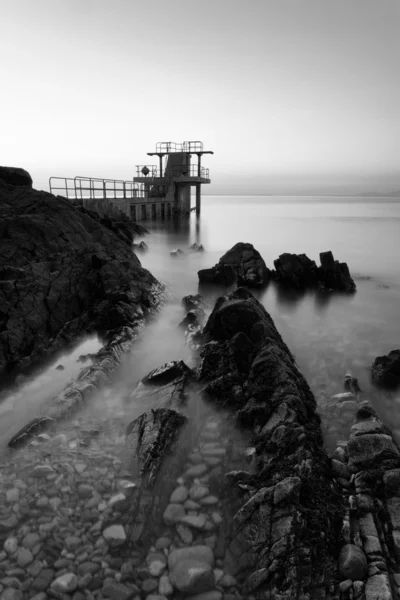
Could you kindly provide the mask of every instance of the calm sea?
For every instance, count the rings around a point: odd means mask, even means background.
[[[223,197],[203,196],[200,220],[193,214],[188,222],[147,223],[151,234],[144,239],[149,246],[148,253],[140,255],[141,263],[170,288],[173,297],[154,321],[146,329],[118,375],[116,392],[110,396],[116,411],[120,409],[119,399],[149,370],[169,360],[182,358],[191,362],[181,332],[176,328],[183,316],[181,297],[198,292],[197,270],[214,265],[227,250],[239,241],[252,243],[263,257],[268,267],[273,268],[273,261],[283,252],[304,253],[318,262],[320,251],[332,250],[336,259],[347,262],[358,289],[354,296],[331,295],[322,301],[312,293],[301,295],[281,293],[273,284],[258,297],[273,318],[277,327],[296,358],[298,364],[318,398],[321,392],[336,393],[343,391],[343,377],[349,371],[359,378],[361,387],[377,408],[380,415],[392,428],[400,430],[400,395],[388,398],[373,390],[369,380],[370,366],[374,358],[400,346],[400,202],[389,202],[385,199],[250,197]],[[79,347],[74,353],[60,358],[33,382],[7,398],[0,406],[0,440],[1,444],[34,414],[40,414],[41,403],[61,388],[69,378],[76,376],[81,366],[75,360],[81,352]],[[188,252],[188,247],[195,241],[204,245],[206,251],[202,254]],[[170,257],[170,250],[180,247],[186,253],[180,258]],[[99,343],[94,339],[86,342],[86,351],[94,351]],[[210,307],[223,290],[217,288],[208,299]],[[65,371],[56,371],[55,367],[60,362],[65,366]],[[97,405],[96,414],[102,414]]]

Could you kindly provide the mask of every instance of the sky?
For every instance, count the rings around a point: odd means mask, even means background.
[[[320,189],[359,192],[400,190],[400,0],[1,0],[0,49],[1,113],[0,164],[23,167],[32,174],[35,188],[48,189],[49,176],[89,176],[131,180],[135,164],[154,162],[146,154],[160,141],[200,140],[216,154],[204,158],[204,165],[210,168],[212,182],[208,193],[289,193]]]

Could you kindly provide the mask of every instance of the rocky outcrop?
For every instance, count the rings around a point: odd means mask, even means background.
[[[390,389],[400,386],[400,349],[391,351],[388,355],[381,356],[376,358],[372,366],[372,381],[375,385]]]
[[[356,286],[350,274],[347,264],[335,260],[331,251],[320,253],[320,259],[321,265],[319,268],[314,261],[310,259],[304,254],[295,254],[285,253],[281,255],[274,261],[275,271],[273,274],[274,279],[281,285],[301,290],[312,289],[318,289],[322,291],[335,291],[352,293],[356,291]]]
[[[0,166],[0,183],[8,184],[14,186],[22,186],[32,188],[33,182],[31,175],[25,170],[21,168]]]
[[[135,327],[159,302],[155,292],[160,290],[159,284],[149,272],[141,267],[139,259],[132,253],[132,240],[136,228],[128,219],[116,221],[88,213],[85,209],[75,207],[68,201],[50,194],[26,188],[0,184],[0,372],[3,382],[55,352],[85,332],[98,331],[107,341],[120,334],[123,327]]]
[[[313,394],[297,367],[293,357],[276,329],[271,317],[247,289],[240,288],[228,296],[219,299],[204,329],[206,343],[202,351],[198,376],[208,397],[229,407],[236,412],[238,422],[251,429],[253,436],[253,458],[256,474],[242,472],[229,474],[228,478],[237,485],[241,506],[235,515],[224,567],[241,582],[244,597],[252,596],[261,600],[272,598],[324,598],[328,592],[338,590],[337,558],[340,546],[338,526],[342,519],[343,500],[332,484],[329,459],[324,451],[319,419]]]
[[[400,586],[400,453],[389,429],[381,421],[372,407],[364,400],[354,412],[349,441],[341,443],[332,456],[332,468],[337,484],[341,490],[345,506],[341,535],[343,543],[339,558],[339,573],[342,580],[340,586],[346,597],[373,600],[394,600],[398,597]]]
[[[188,389],[189,385],[194,379],[194,375],[191,369],[182,361],[172,361],[153,370],[137,384],[130,397],[130,401],[139,404],[143,402],[146,406],[152,405],[158,408],[162,407],[165,408],[182,409],[187,403],[189,399],[189,394]]]
[[[217,284],[230,285],[235,282],[239,285],[244,285],[250,287],[261,287],[267,285],[270,279],[270,272],[258,251],[254,248],[252,244],[239,242],[226,253],[222,256],[217,265],[209,269],[200,270],[198,273],[200,283],[212,283]]]

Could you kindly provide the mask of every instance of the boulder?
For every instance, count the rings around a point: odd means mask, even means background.
[[[333,253],[330,251],[320,253],[320,260],[321,264],[319,271],[320,287],[328,291],[337,291],[349,293],[352,293],[356,291],[356,285],[350,274],[349,268],[346,263],[341,263],[333,258]]]
[[[367,433],[359,436],[353,435],[350,439],[347,446],[348,456],[349,454],[348,466],[352,472],[356,472],[364,470],[373,469],[375,465],[381,466],[385,462],[389,462],[392,467],[400,466],[400,455],[398,450],[394,444],[390,435],[379,433]]]
[[[392,351],[387,355],[377,357],[372,366],[372,382],[376,385],[385,388],[393,389],[400,385],[400,348]]]
[[[22,186],[32,188],[33,182],[31,175],[25,170],[21,168],[0,166],[0,181],[6,184],[14,186]]]
[[[208,546],[204,545],[196,545],[188,547],[176,549],[171,552],[168,557],[168,566],[170,571],[174,569],[176,565],[180,563],[185,560],[195,560],[199,562],[208,564],[212,567],[214,564],[214,558],[213,551]]]
[[[188,311],[199,309],[203,309],[203,311],[206,307],[206,304],[203,297],[199,294],[194,294],[196,295],[189,295],[182,298],[182,304],[185,310]]]
[[[295,254],[285,253],[280,255],[278,259],[274,261],[275,269],[273,275],[276,281],[281,285],[303,291],[309,289],[318,289],[322,291],[335,291],[351,293],[356,291],[356,286],[350,275],[348,267],[346,263],[340,263],[335,260],[331,251],[320,253],[320,259],[321,265],[319,268],[314,261],[308,258],[306,254]]]
[[[205,269],[198,272],[199,279],[200,283],[212,283],[217,284],[230,285],[236,282],[241,286],[256,287],[261,287],[267,285],[270,279],[270,272],[266,266],[264,261],[258,251],[254,248],[252,244],[239,242],[226,253],[222,256],[217,265],[209,269]]]
[[[175,565],[170,574],[170,581],[176,590],[189,594],[196,594],[207,591],[212,590],[215,584],[215,576],[211,566],[209,564],[193,559],[186,559]]]
[[[341,578],[345,580],[350,579],[353,581],[364,580],[368,574],[368,566],[366,557],[363,551],[359,547],[352,544],[346,544],[341,550],[339,557],[339,571]]]
[[[315,262],[310,259],[304,254],[295,255],[297,254],[283,253],[279,258],[274,261],[275,271],[274,277],[280,284],[297,289],[302,290],[318,286],[318,268]]]

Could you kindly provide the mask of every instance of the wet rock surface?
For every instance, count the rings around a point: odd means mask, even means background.
[[[270,279],[270,272],[258,251],[254,248],[252,244],[240,242],[231,248],[227,253],[222,256],[217,265],[209,269],[200,270],[198,273],[200,283],[213,283],[217,284],[230,285],[234,283],[251,287],[261,287],[267,285]]]
[[[1,306],[0,331],[0,373],[3,379],[16,374],[17,370],[26,368],[64,346],[84,332],[97,331],[104,335],[139,322],[157,302],[154,293],[157,282],[149,272],[142,268],[131,247],[135,226],[128,219],[117,222],[111,219],[96,217],[66,200],[41,191],[0,183],[0,302]]]
[[[386,388],[397,388],[400,384],[400,349],[390,351],[388,355],[377,357],[372,366],[372,381],[375,385]]]

